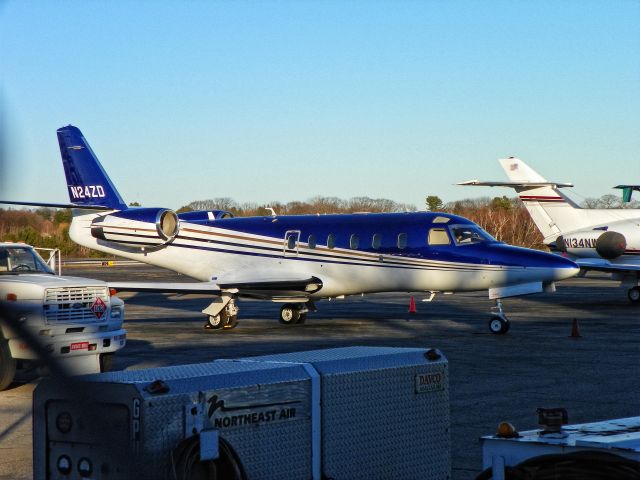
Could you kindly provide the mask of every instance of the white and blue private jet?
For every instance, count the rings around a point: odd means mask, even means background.
[[[225,211],[197,211],[178,214],[167,208],[133,208],[126,205],[79,129],[68,125],[57,132],[71,204],[50,204],[22,202],[1,202],[6,203],[73,208],[70,236],[75,242],[89,248],[173,270],[199,281],[188,283],[114,282],[109,285],[121,291],[151,291],[212,294],[215,300],[202,312],[207,315],[206,329],[231,328],[237,324],[237,299],[249,298],[283,302],[279,320],[285,324],[302,323],[316,300],[378,292],[430,292],[462,292],[487,290],[496,303],[489,325],[492,333],[503,334],[509,330],[509,322],[502,309],[501,298],[553,290],[554,282],[574,276],[579,269],[572,261],[547,253],[508,245],[497,241],[470,220],[452,214],[427,212],[409,213],[271,216],[235,218]]]

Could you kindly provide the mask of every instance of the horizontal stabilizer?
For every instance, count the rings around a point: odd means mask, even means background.
[[[36,202],[32,202],[12,201],[0,200],[0,204],[16,205],[29,206],[33,206],[53,208],[61,208],[95,210],[113,210],[113,208],[105,206],[99,205],[92,205],[66,204],[52,203]]]
[[[571,183],[547,182],[502,182],[490,181],[468,180],[470,181],[461,182],[456,185],[465,186],[482,186],[497,187],[524,188],[535,188],[548,186],[549,187],[563,188],[575,186]]]

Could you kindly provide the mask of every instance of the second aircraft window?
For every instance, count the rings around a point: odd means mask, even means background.
[[[350,238],[350,248],[353,249],[357,249],[359,245],[359,236],[356,234],[352,234]]]

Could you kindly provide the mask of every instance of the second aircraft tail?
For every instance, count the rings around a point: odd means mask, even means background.
[[[583,210],[568,197],[559,190],[563,187],[572,187],[573,185],[569,183],[550,182],[523,161],[513,157],[499,160],[510,181],[506,182],[490,182],[474,180],[460,183],[462,185],[510,187],[516,191],[523,202],[534,222],[545,238],[545,242],[554,241],[561,234],[581,228],[583,221]]]

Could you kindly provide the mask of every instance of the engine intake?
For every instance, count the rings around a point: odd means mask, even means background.
[[[588,231],[577,232],[567,235],[561,235],[556,239],[555,244],[557,250],[575,255],[581,257],[599,257],[610,260],[623,255],[627,248],[627,244],[625,236],[619,232],[598,230],[590,230]]]
[[[625,252],[627,245],[626,239],[624,235],[620,233],[612,231],[607,231],[599,237],[596,243],[596,250],[600,256],[606,259],[614,259],[620,256]]]

